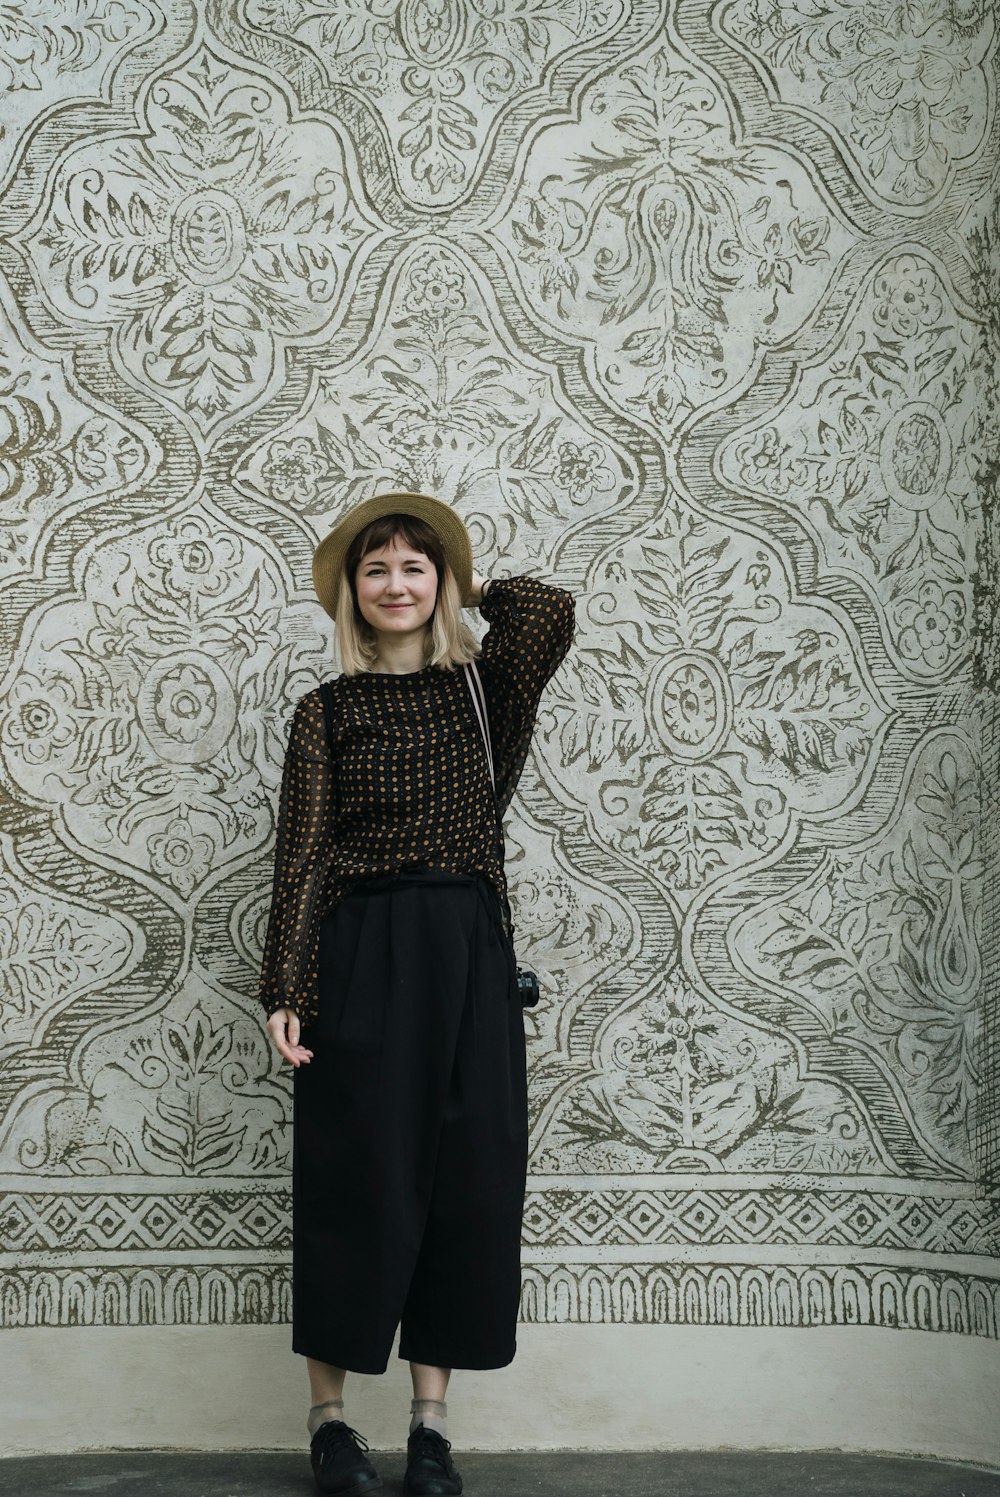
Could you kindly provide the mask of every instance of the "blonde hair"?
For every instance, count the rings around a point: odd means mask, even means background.
[[[351,543],[344,558],[335,617],[337,647],[342,673],[348,677],[372,669],[377,655],[375,630],[363,617],[357,604],[355,581],[356,569],[366,555],[388,544],[397,537],[405,544],[427,556],[435,567],[438,583],[436,602],[426,637],[424,664],[452,669],[478,657],[480,653],[479,641],[462,617],[462,602],[457,581],[447,561],[437,533],[428,523],[417,517],[402,512],[380,516],[361,530]]]

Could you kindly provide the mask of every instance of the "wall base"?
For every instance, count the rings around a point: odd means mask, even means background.
[[[843,1449],[919,1454],[1000,1466],[1000,1433],[995,1416],[1000,1379],[1000,1343],[962,1336],[854,1328],[752,1328],[573,1325],[522,1325],[515,1363],[497,1372],[455,1372],[447,1398],[454,1439],[459,1449]],[[291,1354],[289,1327],[191,1327],[10,1330],[0,1337],[0,1455],[110,1448],[265,1449],[304,1448],[308,1391],[304,1360]],[[383,1377],[348,1377],[345,1415],[377,1449],[399,1449],[404,1445],[411,1393],[407,1367],[394,1356]]]

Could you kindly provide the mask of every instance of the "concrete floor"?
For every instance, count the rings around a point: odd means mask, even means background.
[[[786,1454],[686,1453],[465,1453],[453,1451],[464,1482],[465,1497],[618,1497],[625,1492],[643,1497],[839,1497],[1000,1497],[1000,1474],[952,1463],[831,1453]],[[307,1497],[315,1491],[306,1453],[127,1453],[0,1459],[0,1493],[5,1497],[67,1497],[71,1494],[116,1497]],[[389,1497],[400,1492],[405,1460],[403,1452],[370,1453]]]

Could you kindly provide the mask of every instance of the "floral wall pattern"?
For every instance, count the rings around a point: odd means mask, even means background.
[[[464,514],[484,573],[535,572],[578,595],[577,642],[549,690],[507,837],[520,954],[543,974],[544,1001],[527,1015],[533,1121],[522,1313],[525,1320],[901,1326],[1000,1334],[997,908],[986,871],[996,866],[996,622],[1000,227],[997,20],[985,0],[836,0],[830,4],[676,0],[242,0],[238,5],[32,0],[0,13],[0,977],[0,1321],[6,1325],[277,1322],[289,1317],[289,1082],[267,1046],[256,1002],[278,782],[293,703],[335,669],[331,630],[310,589],[312,547],[345,507],[380,485],[438,493]]]

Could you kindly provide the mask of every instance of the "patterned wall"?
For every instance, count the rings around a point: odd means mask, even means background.
[[[192,6],[165,0],[29,0],[0,7],[0,627],[1,1317],[6,1325],[283,1321],[289,1315],[289,1083],[268,1048],[254,999],[268,903],[276,794],[292,703],[332,670],[332,630],[310,592],[311,549],[347,504],[378,486],[418,487],[450,500],[468,521],[484,573],[537,572],[579,595],[577,641],[549,691],[508,840],[522,955],[544,973],[544,1004],[526,1016],[531,1060],[532,1172],[525,1221],[525,1320],[893,1325],[999,1334],[996,907],[981,907],[997,807],[995,726],[982,707],[996,670],[999,230],[996,24],[989,0],[721,0],[253,0]]]

